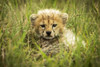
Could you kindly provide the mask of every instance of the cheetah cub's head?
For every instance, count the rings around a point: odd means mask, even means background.
[[[51,9],[47,9],[43,10],[38,11],[38,13],[36,14],[32,14],[30,17],[32,24],[32,26],[34,30],[34,34],[38,35],[38,36],[43,38],[46,39],[52,39],[62,35],[64,31],[64,26],[65,28],[66,21],[68,18],[68,14],[66,13],[61,13],[60,11]]]

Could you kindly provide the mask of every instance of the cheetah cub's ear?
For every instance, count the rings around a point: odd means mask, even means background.
[[[32,25],[35,21],[37,17],[37,15],[36,14],[32,14],[30,17],[30,19],[32,23]]]
[[[61,17],[62,17],[64,25],[65,23],[66,25],[66,21],[68,20],[68,14],[66,13],[62,13]]]

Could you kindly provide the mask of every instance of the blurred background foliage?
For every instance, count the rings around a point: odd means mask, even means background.
[[[0,0],[0,67],[43,67],[44,65],[47,67],[85,67],[100,67],[100,0]],[[28,55],[25,54],[26,51],[30,49],[31,48],[24,49],[23,46],[28,45],[30,44],[25,42],[24,41],[25,37],[27,33],[30,28],[30,23],[29,16],[33,13],[37,13],[38,10],[43,9],[47,9],[45,8],[51,9],[49,8],[61,10],[60,11],[68,13],[69,17],[66,27],[72,29],[75,34],[82,37],[85,41],[87,45],[86,44],[86,49],[85,49],[81,51],[81,48],[77,48],[75,52],[71,52],[67,53],[60,61],[58,58],[51,58],[47,57],[43,59],[37,61],[30,58],[29,54],[32,52],[30,50]],[[75,62],[73,61],[72,56],[69,56],[73,54],[75,57]],[[81,58],[81,53],[84,54],[84,59],[82,56]],[[44,62],[46,58],[46,62],[44,64]]]

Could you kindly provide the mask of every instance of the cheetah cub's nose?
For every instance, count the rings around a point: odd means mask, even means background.
[[[51,33],[51,31],[46,31],[46,33],[49,37]]]

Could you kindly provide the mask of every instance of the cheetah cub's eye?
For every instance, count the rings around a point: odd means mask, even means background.
[[[53,24],[52,27],[56,27],[57,25],[58,24]]]
[[[39,26],[41,26],[43,28],[46,26],[44,24]]]

